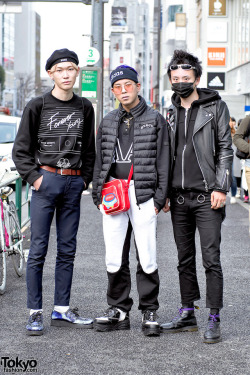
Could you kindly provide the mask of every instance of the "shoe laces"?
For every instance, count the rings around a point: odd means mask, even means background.
[[[209,314],[209,329],[213,329],[214,327],[214,323],[217,322],[217,318],[219,318],[219,315],[213,314],[215,315]]]
[[[42,318],[42,312],[40,311],[38,312],[34,312],[30,317],[30,321],[31,323],[36,322],[41,322]]]
[[[148,310],[144,312],[144,320],[152,321],[156,321],[158,317],[158,316],[155,310]]]
[[[105,311],[104,316],[111,317],[113,318],[118,312],[119,314],[119,310],[115,307],[110,307]]]
[[[79,315],[78,311],[79,311],[77,307],[71,309],[69,309],[68,312],[69,317],[74,318],[79,317]]]
[[[183,308],[185,307],[178,308],[177,306],[178,311],[178,315],[175,317],[174,317],[173,321],[179,319],[183,312],[186,311],[194,311],[195,309],[199,309],[199,307],[197,306],[195,306],[191,308]]]

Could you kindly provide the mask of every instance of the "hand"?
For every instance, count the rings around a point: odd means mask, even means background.
[[[155,214],[158,215],[159,211],[155,206]]]
[[[211,208],[214,209],[218,209],[224,207],[226,203],[226,194],[221,192],[214,191],[211,195]]]
[[[166,201],[164,208],[163,206],[163,211],[166,213],[170,211],[169,198],[167,198]]]
[[[40,177],[36,180],[33,182],[33,185],[36,191],[38,191],[41,185],[43,178],[43,176]]]

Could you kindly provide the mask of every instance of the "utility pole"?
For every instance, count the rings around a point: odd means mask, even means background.
[[[100,52],[100,57],[99,61],[94,65],[101,68],[101,75],[100,90],[101,94],[99,98],[99,112],[97,118],[102,119],[103,115],[103,42],[104,36],[103,38],[104,32],[104,3],[109,2],[105,0],[92,0],[92,26],[91,30],[92,38],[92,47],[96,48]]]

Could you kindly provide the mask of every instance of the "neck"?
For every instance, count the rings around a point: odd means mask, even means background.
[[[56,86],[55,86],[52,91],[52,95],[58,99],[63,101],[67,101],[70,100],[73,96],[73,90],[66,91],[62,90]]]
[[[199,96],[196,89],[195,89],[191,95],[189,97],[185,98],[181,98],[181,106],[185,108],[190,108],[193,102],[194,101],[199,99]]]
[[[137,99],[136,98],[135,102],[132,103],[127,105],[122,104],[123,108],[127,111],[125,112],[130,112],[130,110],[138,105],[140,101],[138,96]]]

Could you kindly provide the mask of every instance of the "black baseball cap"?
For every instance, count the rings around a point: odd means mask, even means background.
[[[48,59],[45,67],[46,71],[50,70],[55,64],[62,62],[67,62],[67,61],[75,63],[77,65],[79,64],[79,60],[77,55],[76,53],[65,48],[66,49],[55,50],[52,54]]]

